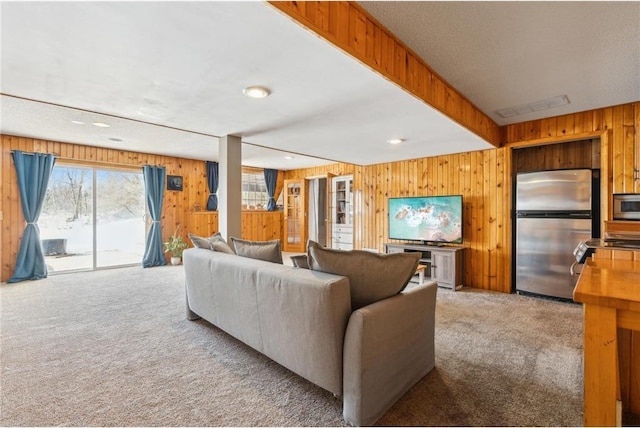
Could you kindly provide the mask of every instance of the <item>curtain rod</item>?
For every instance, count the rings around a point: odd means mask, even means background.
[[[38,154],[51,155],[55,158],[59,158],[60,157],[54,154],[38,152],[27,152],[19,150],[12,150],[10,151],[12,154],[19,151],[20,152],[26,155],[33,155]]]
[[[104,166],[108,168],[110,167],[117,168],[123,168],[132,170],[135,169],[140,168],[144,165],[129,164],[116,162],[109,162],[94,160],[80,159],[68,157],[63,157],[58,155],[52,154],[54,158],[63,162],[67,162],[80,165],[93,165],[95,164]],[[24,155],[46,154],[50,153],[36,152],[28,152],[21,151]],[[21,150],[12,150],[9,152],[14,153]],[[155,165],[147,164],[153,166],[166,166],[164,165]]]

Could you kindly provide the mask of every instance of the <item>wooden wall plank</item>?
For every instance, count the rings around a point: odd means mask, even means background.
[[[633,176],[634,184],[634,192],[640,193],[640,127],[640,103],[634,103],[634,114],[635,118],[634,123],[635,150],[634,159],[634,178]],[[640,337],[637,339],[640,340]]]
[[[635,188],[634,181],[634,176],[635,146],[634,148],[635,141],[634,106],[633,104],[627,104],[622,107],[622,119],[621,146],[620,148],[623,154],[623,168],[622,176],[623,174],[622,184],[624,193],[633,193]]]
[[[622,194],[625,188],[624,183],[625,174],[624,167],[624,156],[623,145],[624,141],[622,132],[616,132],[613,136],[613,142],[612,159],[614,171],[613,178],[613,183],[614,189],[621,189],[619,190]],[[614,129],[622,129],[624,111],[622,106],[617,106],[613,108],[613,125]]]
[[[490,289],[495,289],[497,286],[498,274],[497,267],[496,250],[498,239],[499,239],[496,220],[498,216],[497,211],[497,201],[502,198],[496,191],[495,197],[486,199],[485,221],[485,231],[484,242],[488,242],[488,248],[485,252],[487,263],[487,273]],[[496,185],[497,179],[496,150],[487,151],[485,166],[488,174],[485,173],[485,186],[485,190],[492,189],[498,190]]]

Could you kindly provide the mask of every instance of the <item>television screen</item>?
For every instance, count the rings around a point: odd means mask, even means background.
[[[433,196],[389,198],[389,238],[401,240],[415,240],[427,242],[456,243],[462,243],[462,195],[453,196]]]

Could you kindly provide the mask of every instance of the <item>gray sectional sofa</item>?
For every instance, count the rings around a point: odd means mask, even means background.
[[[201,248],[189,248],[183,254],[186,280],[187,316],[193,320],[201,317],[292,371],[343,399],[343,416],[346,422],[355,426],[374,424],[395,402],[434,367],[434,321],[437,286],[435,282],[409,288],[399,293],[353,310],[349,277],[308,269],[302,269]]]

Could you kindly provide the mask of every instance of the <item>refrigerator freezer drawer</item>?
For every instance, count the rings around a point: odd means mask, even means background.
[[[570,266],[575,260],[572,252],[580,241],[585,241],[591,239],[591,220],[585,219],[526,218],[517,218],[516,248],[516,290],[534,293],[548,296],[572,299],[574,289],[577,278],[570,275]]]

